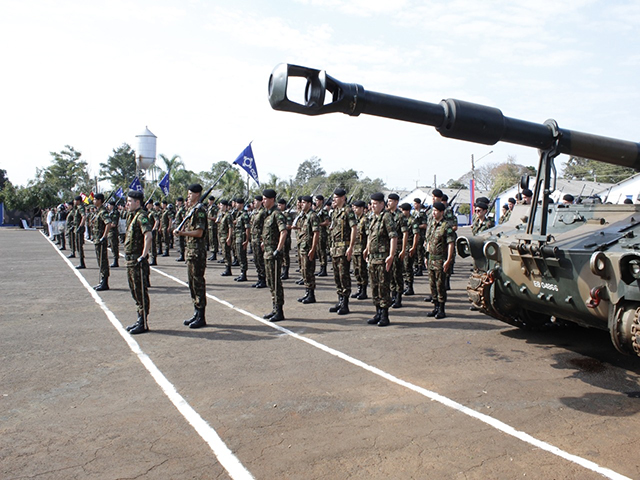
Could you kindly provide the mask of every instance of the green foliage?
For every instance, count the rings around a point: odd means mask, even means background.
[[[617,183],[635,174],[635,170],[631,168],[611,164],[579,157],[571,156],[564,167],[563,178],[568,179],[572,179],[588,181],[595,181],[607,183]]]
[[[5,185],[5,184],[10,183],[8,179],[6,170],[2,169],[0,169],[0,191],[2,191]]]
[[[102,179],[109,179],[114,190],[120,187],[126,188],[136,176],[136,167],[135,152],[128,144],[124,143],[119,147],[113,150],[113,154],[108,158],[106,162],[100,164],[100,175]]]
[[[60,152],[49,152],[53,158],[51,165],[43,170],[37,168],[36,180],[30,183],[34,186],[40,183],[44,183],[46,187],[51,189],[56,192],[56,198],[61,202],[69,199],[77,195],[82,192],[87,193],[91,191],[92,187],[87,169],[87,162],[81,159],[81,152],[75,150],[72,146],[66,145],[64,150]]]
[[[445,186],[446,188],[455,189],[468,189],[468,185],[460,181],[456,180],[450,179],[446,185]]]
[[[296,184],[301,185],[307,183],[312,179],[319,177],[324,177],[326,174],[326,172],[320,165],[321,160],[317,156],[313,156],[309,159],[304,161],[299,165],[296,176],[294,180]]]

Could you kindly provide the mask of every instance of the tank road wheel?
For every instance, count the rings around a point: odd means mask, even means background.
[[[620,352],[624,354],[635,354],[640,356],[640,309],[636,303],[621,302],[619,307],[616,308],[613,315],[609,318],[609,328],[613,346]]]

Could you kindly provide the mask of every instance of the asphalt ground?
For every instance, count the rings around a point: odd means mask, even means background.
[[[391,478],[396,479],[500,479],[523,478],[546,479],[640,478],[637,435],[640,409],[640,359],[622,356],[613,349],[607,333],[576,328],[527,333],[470,310],[464,289],[470,265],[458,259],[445,320],[427,319],[426,276],[417,279],[415,296],[405,297],[403,309],[390,310],[391,326],[382,328],[365,324],[374,311],[370,300],[350,302],[352,313],[341,317],[327,311],[336,300],[332,277],[318,279],[317,304],[303,305],[295,301],[304,291],[291,280],[285,281],[285,320],[274,325],[260,318],[272,307],[268,289],[252,289],[256,274],[250,269],[250,282],[240,283],[219,275],[223,266],[211,261],[207,271],[207,328],[191,331],[181,323],[192,314],[185,264],[161,256],[151,275],[149,333],[132,337],[122,329],[136,320],[124,267],[111,269],[110,290],[98,294],[89,288],[99,281],[93,245],[86,244],[87,270],[77,271],[40,232],[0,228],[0,479],[85,479],[252,478],[261,479]]]

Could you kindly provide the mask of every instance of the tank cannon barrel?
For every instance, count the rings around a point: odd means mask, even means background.
[[[542,124],[506,117],[496,108],[454,99],[443,100],[436,104],[366,90],[360,85],[341,82],[328,75],[325,71],[287,64],[279,64],[272,73],[269,82],[269,101],[273,109],[311,115],[340,112],[353,116],[366,114],[433,126],[442,136],[482,144],[493,145],[500,141],[546,150],[556,146],[559,153],[597,160],[607,163],[633,168],[640,172],[640,144],[638,143],[564,129],[556,129],[553,120]],[[294,102],[287,97],[289,77],[302,77],[307,80],[304,95],[304,104]],[[326,99],[326,92],[331,93],[331,99]]]

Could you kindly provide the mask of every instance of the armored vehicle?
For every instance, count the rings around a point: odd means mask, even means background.
[[[476,236],[458,237],[457,250],[462,257],[471,256],[475,267],[467,288],[471,302],[485,313],[497,319],[522,328],[541,328],[553,321],[562,321],[609,331],[614,345],[621,353],[640,353],[640,206],[598,204],[564,205],[552,204],[549,195],[555,190],[556,174],[554,159],[560,154],[573,155],[640,170],[640,144],[561,128],[553,119],[540,124],[506,117],[499,109],[450,98],[434,104],[365,90],[361,85],[342,83],[320,70],[280,63],[274,70],[269,81],[269,101],[274,109],[312,115],[340,112],[354,116],[368,114],[433,126],[442,136],[488,145],[501,141],[539,149],[540,157],[531,205],[516,206],[508,221]],[[289,76],[306,78],[304,104],[291,101],[287,95]]]

